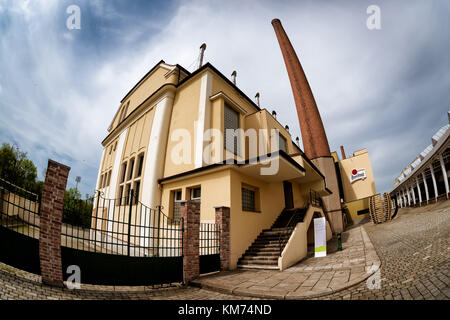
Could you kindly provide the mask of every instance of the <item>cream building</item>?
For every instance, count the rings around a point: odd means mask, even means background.
[[[214,222],[215,207],[225,206],[230,208],[231,269],[241,265],[265,264],[261,258],[246,259],[243,255],[255,239],[266,229],[270,229],[280,215],[294,209],[303,209],[303,215],[291,237],[281,257],[276,257],[271,263],[282,269],[306,257],[308,229],[311,235],[312,217],[325,216],[321,206],[317,204],[311,210],[311,195],[324,196],[332,194],[326,185],[325,177],[292,140],[291,134],[265,109],[261,108],[241,91],[237,86],[214,67],[208,63],[191,73],[179,65],[172,65],[160,61],[125,95],[108,129],[108,134],[102,142],[103,150],[97,185],[106,198],[123,199],[133,189],[138,201],[152,208],[161,205],[164,213],[172,219],[179,219],[179,202],[183,200],[199,200],[201,204],[200,217],[203,222]],[[227,130],[243,129],[236,139]],[[328,225],[328,240],[331,235]]]
[[[376,194],[376,189],[373,172],[368,151],[365,148],[354,152],[351,157],[347,157],[342,146],[341,147],[342,159],[340,160],[336,152],[332,153],[335,163],[339,186],[339,193],[344,213],[348,214],[347,219],[352,220],[347,223],[358,223],[364,218],[369,216],[369,198]]]

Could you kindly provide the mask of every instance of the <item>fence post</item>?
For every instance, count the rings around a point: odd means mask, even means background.
[[[157,245],[156,256],[159,257],[159,250],[160,234],[160,222],[161,210],[161,206],[157,206],[158,210],[157,228]]]
[[[66,185],[70,167],[61,164],[49,159],[42,193],[40,213],[40,226],[39,247],[40,263],[42,279],[42,283],[54,286],[63,287],[63,274],[61,256],[61,231],[63,207]]]
[[[200,211],[200,202],[198,201],[188,200],[181,203],[180,209],[183,223],[184,223],[183,240],[183,282],[188,283],[199,276],[200,272],[199,265],[199,245]]]
[[[219,226],[220,230],[219,244],[220,250],[219,249],[220,257],[220,266],[221,270],[229,270],[230,266],[230,208],[222,206],[220,207],[215,207],[215,223]]]

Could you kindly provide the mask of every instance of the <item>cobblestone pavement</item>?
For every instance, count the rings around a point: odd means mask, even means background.
[[[86,289],[74,290],[55,288],[43,285],[35,281],[37,276],[25,273],[0,263],[0,300],[83,300],[87,299],[92,300],[123,300],[121,299],[131,300],[232,300],[248,299],[249,298],[228,295],[192,287],[184,287],[180,285],[175,285],[162,288],[140,287],[106,287],[95,289],[85,286]]]
[[[327,299],[370,299],[409,300],[450,299],[450,200],[444,201],[417,208],[403,208],[399,210],[398,216],[392,222],[376,225],[366,223],[365,228],[375,247],[382,264],[380,278],[381,278],[380,289],[368,289],[365,282],[358,285],[325,297]]]
[[[342,251],[337,251],[337,239],[332,240],[327,243],[327,256],[320,258],[311,257],[284,271],[275,270],[241,269],[198,278],[194,283],[206,289],[216,290],[223,293],[263,298],[286,299],[299,299],[316,297],[330,294],[363,281],[373,274],[380,267],[380,261],[372,244],[365,231],[362,227],[356,227],[344,233],[342,237]]]
[[[316,299],[450,299],[450,201],[446,201],[420,208],[405,208],[400,210],[397,218],[391,222],[374,226],[370,223],[365,224],[364,228],[373,245],[381,261],[380,289],[368,289],[366,281],[343,290],[322,296]],[[84,286],[81,290],[73,290],[53,288],[39,284],[39,277],[10,267],[0,263],[0,299],[146,299],[205,300],[209,299],[218,300],[250,299],[248,297],[227,294],[191,287],[174,286],[156,289],[148,287],[130,288],[124,287],[108,288]],[[309,266],[299,264],[285,274],[294,274],[294,268],[321,267],[313,263]]]

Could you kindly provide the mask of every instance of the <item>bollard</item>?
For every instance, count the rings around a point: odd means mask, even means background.
[[[337,251],[342,251],[342,243],[341,236],[341,232],[338,232],[337,234],[338,246]]]

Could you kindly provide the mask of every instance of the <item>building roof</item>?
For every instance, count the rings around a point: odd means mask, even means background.
[[[394,186],[391,192],[394,190],[405,181],[412,176],[430,160],[437,152],[442,146],[449,137],[450,133],[450,124],[447,124],[439,129],[431,138],[432,143],[423,150],[416,159],[413,160],[402,172],[398,177],[394,179]],[[450,123],[450,111],[448,111],[449,119]]]

